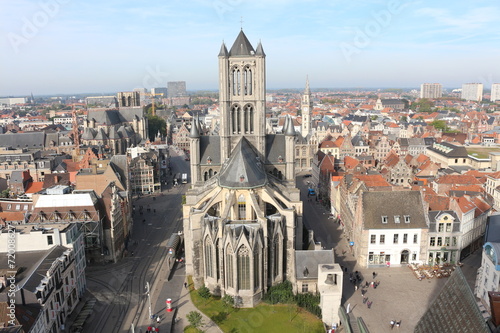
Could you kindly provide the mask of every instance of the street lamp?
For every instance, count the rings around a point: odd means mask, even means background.
[[[151,302],[150,293],[150,287],[149,282],[146,282],[146,292],[148,297],[149,311],[149,317],[151,320],[152,316]]]

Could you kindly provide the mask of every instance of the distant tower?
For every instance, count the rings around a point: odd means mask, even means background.
[[[301,134],[305,139],[311,132],[311,122],[313,105],[312,103],[310,87],[308,77],[306,80],[306,84],[304,92],[302,96],[301,110],[302,116],[302,127]]]
[[[265,55],[260,41],[255,51],[242,30],[241,30],[229,52],[223,42],[219,55],[219,98],[221,110],[221,153],[222,161],[226,160],[233,149],[243,136],[254,146],[261,155],[265,156],[265,93],[266,89],[265,66]]]

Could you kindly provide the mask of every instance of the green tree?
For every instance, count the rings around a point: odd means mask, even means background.
[[[234,298],[230,295],[226,294],[222,299],[222,303],[225,308],[228,309],[234,306]]]
[[[411,110],[413,110],[421,112],[429,112],[433,111],[434,106],[435,106],[433,102],[431,100],[424,98],[423,98],[418,101],[412,103],[410,107]]]
[[[431,121],[430,125],[439,130],[446,131],[447,127],[447,125],[445,121],[443,120],[436,120],[432,122]]]
[[[1,192],[0,193],[0,197],[3,198],[9,198],[9,190],[7,189]]]
[[[401,122],[407,122],[408,121],[407,116],[401,116],[400,119]]]
[[[188,313],[186,317],[191,326],[192,326],[196,329],[198,329],[204,325],[202,315],[197,311],[192,311]]]
[[[148,135],[150,140],[153,141],[159,130],[161,134],[163,136],[167,135],[166,134],[166,124],[165,120],[157,116],[148,115],[149,129]]]
[[[198,291],[199,296],[205,299],[207,299],[211,297],[211,294],[209,288],[205,287],[207,286],[203,286],[199,288]]]

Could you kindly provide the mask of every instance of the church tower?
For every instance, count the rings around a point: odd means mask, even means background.
[[[302,116],[302,126],[301,131],[302,137],[306,138],[311,132],[311,123],[313,104],[312,105],[311,93],[309,85],[309,81],[307,77],[306,82],[306,86],[304,92],[302,96],[301,110]]]
[[[223,42],[219,55],[219,99],[221,111],[221,160],[224,161],[229,157],[230,153],[244,135],[262,157],[265,153],[265,94],[266,90],[265,65],[265,55],[260,41],[255,51],[242,29],[229,52]]]

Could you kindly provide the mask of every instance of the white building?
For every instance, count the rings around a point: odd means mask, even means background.
[[[442,85],[438,83],[424,83],[422,84],[421,85],[420,94],[420,98],[425,98],[434,99],[442,97]]]
[[[27,307],[31,310],[36,309],[29,318],[25,315],[15,317],[21,325],[29,325],[29,332],[52,333],[64,332],[66,319],[75,309],[86,289],[85,270],[85,256],[83,236],[78,229],[78,224],[48,224],[37,226],[25,224],[12,226],[15,230],[16,258],[16,265],[18,269],[16,275],[16,291],[14,300],[17,308]],[[5,226],[0,234],[0,244],[5,244],[13,238]],[[9,301],[5,294],[0,293],[1,301]],[[7,268],[7,260],[0,268]],[[1,256],[6,257],[4,252]]]
[[[480,101],[482,100],[483,92],[483,84],[481,83],[466,83],[462,85],[462,87],[461,98],[466,100],[469,101]]]
[[[491,95],[490,99],[492,102],[499,101],[500,101],[500,83],[493,83],[491,89]]]

